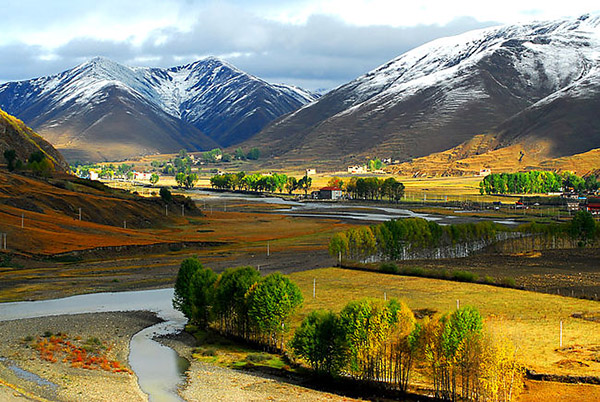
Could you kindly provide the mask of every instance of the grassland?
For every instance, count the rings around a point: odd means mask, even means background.
[[[600,323],[572,317],[574,315],[600,313],[600,303],[586,300],[476,284],[450,282],[432,279],[404,277],[383,274],[328,268],[294,273],[289,276],[301,287],[305,300],[301,313],[294,317],[293,328],[297,327],[304,316],[314,309],[329,309],[337,312],[349,301],[364,297],[385,298],[395,298],[405,301],[413,310],[432,309],[439,313],[449,312],[457,307],[457,300],[461,306],[469,305],[478,308],[485,318],[487,327],[494,333],[508,336],[518,348],[519,359],[529,368],[539,372],[566,375],[600,375]],[[559,324],[563,322],[563,347],[559,348]],[[316,284],[316,297],[313,299],[313,279]]]

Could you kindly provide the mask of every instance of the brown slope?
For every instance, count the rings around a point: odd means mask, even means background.
[[[33,152],[42,151],[53,163],[56,169],[60,171],[67,171],[68,165],[63,157],[52,145],[37,134],[18,119],[6,113],[0,109],[0,159],[4,164],[4,151],[9,150],[15,150],[17,159],[25,162]]]
[[[179,218],[173,214],[165,218],[165,207],[159,198],[144,198],[119,190],[109,188],[98,182],[81,179],[65,174],[58,174],[48,179],[25,176],[0,169],[0,232],[8,234],[8,251],[29,255],[54,254],[78,250],[127,245],[143,245],[174,242],[173,231],[163,230],[162,225],[175,223]],[[186,215],[197,216],[199,212],[192,203],[186,203]],[[183,200],[179,198],[170,206],[170,210],[180,210]],[[78,219],[81,208],[81,221]],[[127,229],[123,228],[125,220]],[[24,224],[21,228],[22,218]]]

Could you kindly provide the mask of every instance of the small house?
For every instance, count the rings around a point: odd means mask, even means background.
[[[342,196],[342,190],[338,187],[324,187],[319,190],[319,199],[324,199],[337,200],[341,198]]]
[[[586,201],[585,206],[585,210],[595,215],[600,213],[600,198],[588,198]]]
[[[306,176],[312,175],[316,175],[316,169],[312,168],[308,168],[307,170],[306,168]]]

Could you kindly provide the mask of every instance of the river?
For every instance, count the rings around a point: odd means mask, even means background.
[[[55,315],[89,313],[123,311],[137,311],[144,310],[154,312],[165,321],[146,328],[133,336],[130,345],[129,363],[136,375],[141,389],[149,396],[149,401],[158,402],[183,401],[177,394],[177,388],[182,382],[189,363],[173,350],[152,339],[158,336],[180,332],[186,321],[185,316],[172,308],[173,288],[153,290],[87,294],[58,299],[27,302],[0,303],[0,321],[40,317]]]

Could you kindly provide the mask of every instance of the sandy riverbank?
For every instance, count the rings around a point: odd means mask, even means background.
[[[72,367],[70,363],[59,360],[55,363],[42,360],[39,352],[31,347],[32,342],[24,340],[43,336],[46,332],[54,334],[62,333],[75,342],[84,342],[89,339],[96,339],[106,346],[106,358],[120,362],[122,367],[129,368],[128,359],[130,338],[142,329],[160,321],[152,312],[113,312],[56,316],[0,322],[0,358],[0,399],[7,400],[105,401],[110,400],[135,401],[144,401],[148,398],[140,389],[135,375],[122,372],[116,373],[98,369],[94,370]]]
[[[192,350],[196,344],[194,338],[188,334],[183,332],[175,336],[164,337],[157,340],[177,351],[179,355],[189,360],[191,364],[187,374],[187,383],[179,392],[182,398],[187,401],[274,401],[296,401],[305,402],[328,401],[356,401],[350,398],[306,388],[298,384],[283,381],[275,377],[263,374],[251,373],[222,367],[198,361],[192,358]]]

